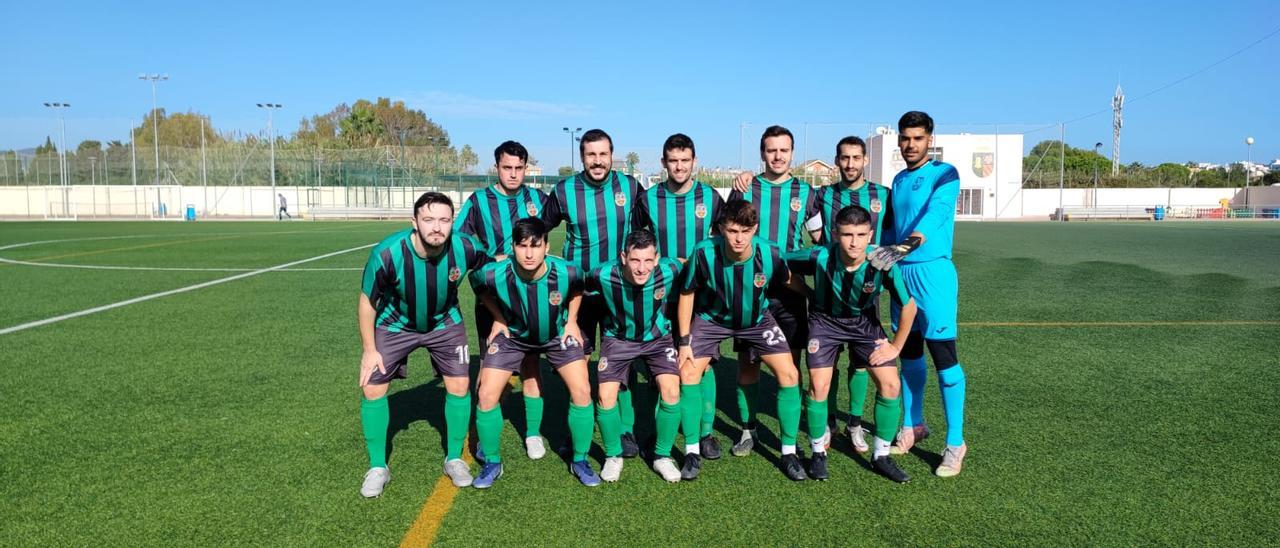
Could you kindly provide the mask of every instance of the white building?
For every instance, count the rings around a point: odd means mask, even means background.
[[[960,174],[961,191],[957,201],[957,218],[976,220],[1020,217],[1017,199],[1021,187],[1023,151],[1023,134],[966,134],[950,135],[934,134],[934,145],[929,154],[931,158],[953,164]],[[891,186],[895,175],[906,167],[897,144],[897,133],[891,129],[881,128],[868,141],[869,162],[867,176],[869,180]]]

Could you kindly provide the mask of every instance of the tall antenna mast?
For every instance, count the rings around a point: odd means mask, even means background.
[[[1123,124],[1123,115],[1124,95],[1121,86],[1117,85],[1116,91],[1112,101],[1113,113],[1113,142],[1112,165],[1112,177],[1119,176],[1120,162],[1120,135]]]

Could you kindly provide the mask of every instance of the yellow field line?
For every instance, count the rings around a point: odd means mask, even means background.
[[[164,242],[120,247],[63,254],[41,257],[28,260],[34,262],[75,257],[79,257],[123,251],[152,248],[192,243],[231,239],[243,237],[248,234],[236,234],[238,235],[178,240],[180,241]]]
[[[1153,327],[1176,326],[1280,326],[1280,321],[1262,320],[1191,320],[1187,321],[1129,321],[1069,322],[961,322],[959,326],[966,327],[1108,327]]]
[[[459,491],[447,476],[441,476],[437,481],[429,497],[423,505],[417,517],[400,543],[401,548],[416,548],[428,546],[433,544],[443,519],[450,509],[454,499]],[[463,450],[463,459],[469,466],[474,463],[469,451]],[[464,448],[469,446],[468,441],[464,441]]]

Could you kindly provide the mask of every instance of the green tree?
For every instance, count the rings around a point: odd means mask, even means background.
[[[565,177],[572,176],[575,172],[573,167],[567,166],[560,166],[557,173],[561,177]]]
[[[180,113],[169,115],[163,108],[156,111],[148,111],[144,117],[141,125],[134,129],[135,147],[153,146],[153,127],[158,117],[158,131],[161,146],[196,148],[201,147],[201,131],[203,126],[204,142],[208,145],[220,144],[223,139],[217,134],[209,116],[194,112]]]
[[[635,175],[637,172],[636,170],[640,160],[639,155],[633,151],[626,154],[625,159],[627,166],[627,170],[629,174]]]
[[[478,164],[479,159],[472,149],[469,144],[463,146],[458,155],[459,163],[464,173],[470,173],[473,167]]]
[[[47,136],[45,144],[35,147],[35,155],[42,155],[48,153],[56,153],[57,148],[54,144],[49,136]]]
[[[358,101],[352,108],[350,114],[340,122],[341,137],[348,146],[360,148],[371,147],[380,144],[386,133],[383,127],[366,101]]]
[[[1191,172],[1185,165],[1173,163],[1163,163],[1154,168],[1153,174],[1162,186],[1172,186],[1177,187],[1189,185]]]

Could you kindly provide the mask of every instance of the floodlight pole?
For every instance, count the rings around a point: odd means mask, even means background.
[[[273,123],[273,112],[283,106],[282,104],[270,103],[257,103],[257,106],[268,111],[268,137],[270,141],[270,165],[271,173],[272,201],[276,204],[276,174],[275,159],[274,140],[275,142]]]
[[[1250,173],[1252,165],[1251,156],[1251,150],[1254,140],[1251,136],[1246,138],[1245,142],[1247,146],[1247,161],[1244,167],[1245,183],[1245,206],[1249,207],[1250,179]]]
[[[574,144],[576,140],[576,134],[582,130],[581,126],[571,130],[569,127],[563,127],[563,131],[570,134],[570,167],[572,171],[576,171],[576,167],[574,152]]]
[[[1095,167],[1094,180],[1095,186],[1094,191],[1094,206],[1097,207],[1097,196],[1099,184],[1099,169],[1095,158],[1091,159],[1091,160]],[[1094,146],[1094,153],[1097,157],[1099,149],[1104,145],[1098,141]]]

